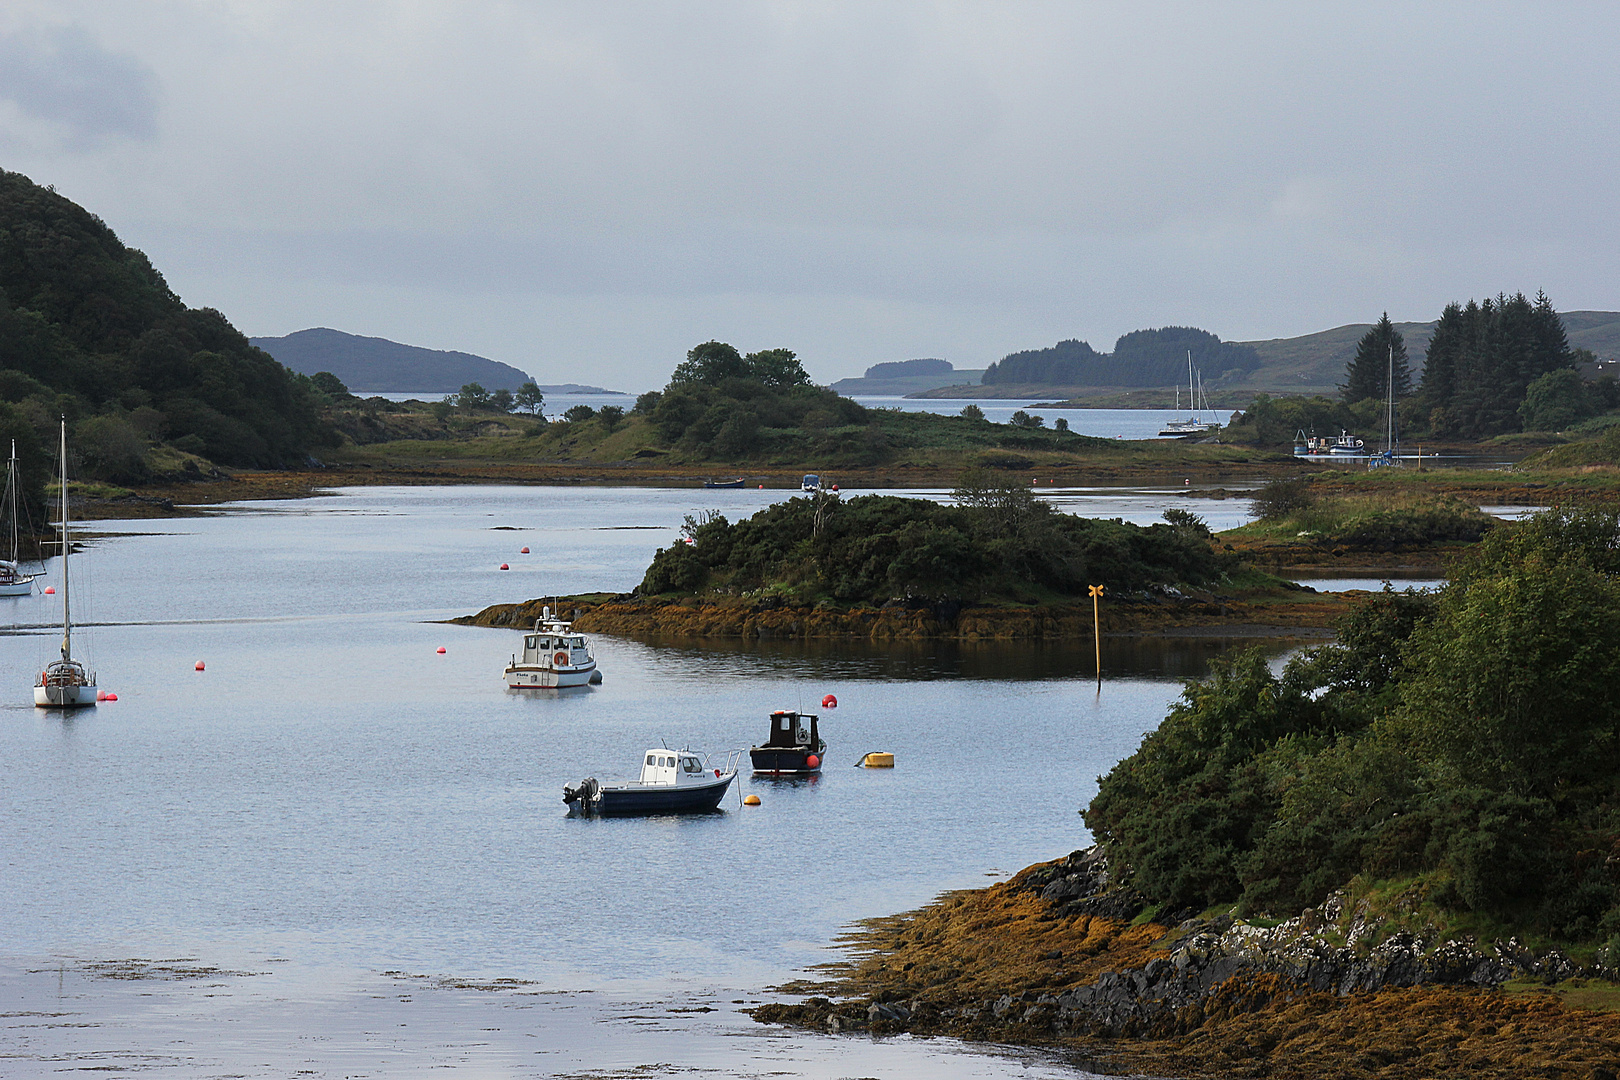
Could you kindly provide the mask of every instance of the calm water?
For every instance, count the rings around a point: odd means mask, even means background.
[[[0,956],[95,958],[185,956],[232,967],[286,959],[298,969],[529,979],[548,990],[584,987],[648,994],[761,988],[828,958],[827,944],[850,920],[910,908],[950,888],[979,885],[1088,842],[1078,814],[1102,773],[1131,749],[1223,642],[1109,642],[1100,689],[1088,647],[916,644],[876,651],[851,643],[732,645],[595,639],[606,682],[595,689],[527,695],[505,692],[499,673],[518,635],[432,621],[546,593],[631,589],[657,546],[672,542],[684,513],[711,507],[742,516],[784,492],[458,487],[347,490],[325,499],[241,505],[202,519],[106,523],[75,566],[76,641],[120,700],[73,716],[32,708],[28,686],[55,646],[56,597],[7,599],[0,611],[0,803],[6,871],[0,878]],[[822,726],[833,750],[815,783],[744,782],[764,803],[700,819],[569,820],[559,797],[565,782],[630,776],[643,749],[665,743],[718,753],[760,740],[771,708],[813,707],[829,692],[840,700]],[[851,769],[862,752],[894,751],[894,771]]]

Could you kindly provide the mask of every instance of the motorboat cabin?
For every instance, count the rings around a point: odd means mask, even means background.
[[[819,773],[826,751],[826,745],[819,735],[818,715],[778,709],[770,714],[770,731],[766,743],[750,748],[750,756],[754,773],[778,776],[803,776]]]
[[[821,491],[822,487],[821,479],[818,474],[805,474],[801,483],[801,491],[812,493]]]
[[[504,672],[509,689],[549,689],[581,686],[602,680],[586,637],[575,632],[569,622],[553,617],[551,608],[545,607],[531,632],[525,633],[521,660],[515,654]]]

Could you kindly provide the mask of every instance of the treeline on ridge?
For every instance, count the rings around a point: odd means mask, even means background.
[[[801,603],[879,604],[897,598],[971,602],[994,599],[1028,602],[1083,597],[1089,584],[1104,584],[1120,596],[1157,585],[1213,583],[1229,570],[1229,560],[1210,549],[1207,530],[1190,515],[1177,524],[1136,525],[1074,516],[1056,511],[1022,485],[994,480],[972,471],[957,490],[957,506],[895,496],[795,497],[734,523],[719,515],[688,523],[688,540],[658,551],[640,587],[641,594],[722,595],[770,593]]]
[[[1585,382],[1577,371],[1578,361],[1596,359],[1589,351],[1571,349],[1564,324],[1544,292],[1532,300],[1518,293],[1446,305],[1428,345],[1420,381],[1413,386],[1405,342],[1386,314],[1362,338],[1347,368],[1339,399],[1257,396],[1251,406],[1231,418],[1223,436],[1231,440],[1273,444],[1291,440],[1298,431],[1332,436],[1342,429],[1370,434],[1383,431],[1392,368],[1398,439],[1482,439],[1523,431],[1561,431],[1620,407],[1620,387],[1609,375]]]
[[[72,442],[90,474],[116,482],[142,479],[149,449],[160,443],[231,466],[270,467],[303,463],[310,450],[335,441],[319,416],[322,397],[310,384],[255,347],[216,310],[186,308],[142,252],[125,246],[102,220],[71,201],[17,173],[0,171],[0,438],[14,438],[34,492],[48,469],[59,415],[68,418]]]
[[[1085,341],[1068,339],[1048,348],[1015,352],[988,366],[980,381],[984,385],[1016,385],[1158,387],[1185,382],[1189,351],[1194,365],[1210,379],[1247,372],[1259,366],[1262,359],[1252,347],[1224,341],[1210,332],[1186,326],[1133,331],[1118,338],[1111,354],[1099,354]]]
[[[1341,625],[1338,644],[1305,651],[1275,674],[1257,651],[1224,662],[1208,681],[1190,686],[1162,724],[1103,778],[1083,817],[1128,884],[1168,912],[1235,903],[1241,913],[1294,914],[1343,887],[1362,894],[1379,888],[1407,912],[1441,912],[1493,928],[1603,944],[1620,958],[1620,519],[1616,511],[1555,510],[1492,532],[1454,567],[1451,582],[1436,595],[1388,590],[1374,597]]]

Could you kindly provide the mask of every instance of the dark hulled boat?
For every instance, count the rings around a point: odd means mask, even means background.
[[[564,801],[573,813],[613,816],[702,813],[715,811],[737,773],[730,759],[724,768],[709,768],[690,750],[671,751],[663,748],[652,748],[646,752],[639,780],[617,783],[603,783],[593,777],[564,788]]]
[[[826,745],[819,735],[817,715],[784,710],[772,712],[770,733],[766,743],[751,747],[750,756],[754,774],[800,776],[818,773],[825,756]]]

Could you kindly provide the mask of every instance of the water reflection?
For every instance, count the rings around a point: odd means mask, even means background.
[[[966,642],[954,640],[897,641],[701,639],[654,635],[633,639],[679,663],[701,663],[710,674],[719,677],[747,675],[786,678],[827,678],[913,682],[952,679],[1016,681],[1070,680],[1095,676],[1095,650],[1091,640]],[[1205,636],[1105,636],[1102,643],[1103,676],[1178,679],[1204,677],[1213,659],[1234,649],[1258,647],[1269,657],[1280,656],[1312,639]]]

